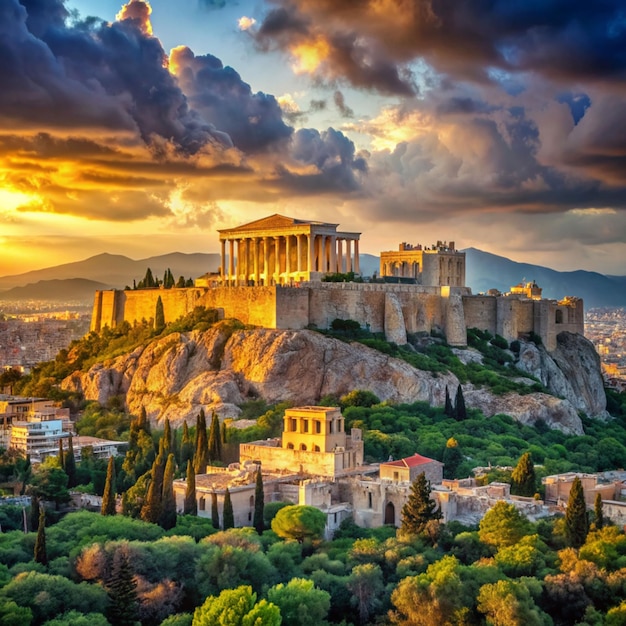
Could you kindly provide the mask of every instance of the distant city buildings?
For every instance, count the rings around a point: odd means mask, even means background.
[[[604,375],[608,383],[617,389],[626,390],[626,308],[593,308],[586,312],[585,321],[585,336],[593,342],[601,358]]]

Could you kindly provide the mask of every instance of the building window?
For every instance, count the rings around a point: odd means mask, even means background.
[[[307,449],[307,448],[306,444],[302,443],[301,445],[300,443],[300,450],[302,451],[306,451]]]
[[[329,424],[329,434],[333,434],[334,430],[333,423],[334,423],[331,419],[328,424]]]
[[[368,508],[371,509],[373,508],[372,495],[372,493],[370,492],[368,492]]]
[[[206,510],[206,501],[204,497],[201,497],[199,501],[199,510],[203,511]]]
[[[320,452],[320,447],[318,445],[314,445],[313,447],[313,451],[316,452]]]
[[[249,504],[250,508],[253,508],[254,506],[254,496],[250,496],[249,500]]]
[[[316,434],[320,434],[321,432],[321,423],[319,420],[315,420],[315,430]]]
[[[395,471],[393,473],[393,479],[394,481],[398,481],[399,479],[399,472]]]
[[[309,421],[310,420],[307,419],[303,420],[303,431],[304,433],[308,433],[309,431]]]
[[[559,309],[556,310],[555,319],[555,323],[558,324],[562,324],[563,322],[563,311]]]
[[[294,448],[294,444],[290,442],[290,443],[287,444],[287,449],[289,449],[293,450]]]
[[[252,519],[252,512],[249,512],[248,515],[248,521],[251,521]]]
[[[290,431],[292,432],[296,432],[297,428],[297,420],[294,418],[290,418]]]

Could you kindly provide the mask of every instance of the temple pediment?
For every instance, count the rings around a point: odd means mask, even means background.
[[[285,216],[279,214],[275,214],[229,229],[222,229],[217,232],[224,233],[234,234],[238,232],[246,232],[258,230],[288,229],[296,226],[309,225],[337,227],[337,224],[327,224],[319,221],[303,220]]]

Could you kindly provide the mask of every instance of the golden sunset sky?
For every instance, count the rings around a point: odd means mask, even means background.
[[[490,2],[443,0],[179,0],[132,1],[124,6],[108,0],[0,0],[0,275],[16,274],[109,252],[139,258],[171,252],[218,252],[216,231],[274,213],[338,223],[342,230],[361,231],[361,251],[377,254],[404,241],[429,245],[437,240],[455,241],[458,248],[475,247],[517,260],[565,270],[582,269],[626,275],[626,19],[621,1],[494,0]]]

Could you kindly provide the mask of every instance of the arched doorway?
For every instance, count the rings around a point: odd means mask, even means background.
[[[396,521],[395,518],[395,507],[392,502],[388,502],[385,507],[384,524],[389,524],[395,526]]]

